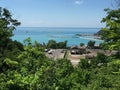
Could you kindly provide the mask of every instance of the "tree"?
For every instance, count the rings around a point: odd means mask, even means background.
[[[62,42],[58,42],[58,43],[54,40],[49,40],[47,44],[47,48],[58,49],[58,48],[61,49],[62,47],[62,49],[67,47],[67,41]]]
[[[119,51],[120,53],[120,8],[116,10],[105,9],[106,13],[107,11],[107,16],[106,17],[102,19],[102,22],[106,23],[106,25],[103,29],[102,27],[102,32],[101,36],[104,41],[103,46],[104,44],[104,48],[112,50],[114,49]]]
[[[1,37],[4,38],[9,38],[13,35],[12,31],[15,30],[15,27],[20,25],[20,21],[19,23],[18,20],[12,18],[12,16],[10,12],[8,12],[10,11],[5,8],[1,8],[0,6],[0,32],[1,30],[0,35],[0,39]]]
[[[84,43],[80,43],[80,46],[84,46]]]
[[[56,50],[57,45],[55,40],[49,40],[47,46],[49,48],[55,48]]]
[[[81,59],[78,65],[78,68],[85,69],[86,69],[90,68],[91,64],[90,66],[89,60],[85,59]]]
[[[13,59],[13,62],[19,52],[23,50],[23,46],[20,42],[16,41],[14,41],[10,38],[13,36],[13,30],[15,30],[16,26],[20,25],[20,21],[19,23],[16,19],[13,19],[11,13],[7,9],[0,7],[0,64],[1,62],[0,67],[0,72],[4,71],[4,67],[3,67],[4,65],[7,66],[12,67],[12,65],[9,65],[7,64],[9,60],[11,63]],[[6,61],[6,65],[5,64]],[[6,59],[7,58],[9,59]]]
[[[67,41],[63,41],[65,42],[58,42],[57,44],[57,48],[58,48],[62,49],[67,47]]]
[[[16,26],[19,26],[20,25],[20,21],[19,23],[18,20],[12,18],[12,16],[10,12],[8,12],[10,11],[5,8],[0,7],[0,40],[1,38],[0,43],[0,49],[1,53],[7,46],[8,44],[8,41],[11,41],[10,38],[11,37],[13,36],[13,30],[15,30]]]
[[[95,44],[95,41],[92,41],[90,40],[87,45],[87,47],[93,49]]]

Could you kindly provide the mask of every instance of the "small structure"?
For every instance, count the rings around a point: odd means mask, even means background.
[[[70,50],[71,54],[85,54],[86,52],[86,47],[82,46],[74,46],[70,47]]]

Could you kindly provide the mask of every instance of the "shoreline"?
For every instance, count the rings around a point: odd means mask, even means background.
[[[43,44],[44,43],[48,43],[49,40],[55,40],[57,42],[61,42],[65,41],[69,42],[67,44],[67,46],[72,46],[79,45],[81,43],[85,43],[83,44],[87,45],[88,41],[91,40],[95,41],[97,46],[99,44],[103,41],[101,40],[99,40],[98,37],[92,37],[94,33],[95,33],[100,30],[98,29],[100,28],[94,29],[96,28],[91,29],[93,28],[88,29],[90,28],[44,28],[44,29],[40,27],[39,29],[39,27],[37,28],[31,27],[33,28],[29,27],[30,28],[26,27],[27,28],[21,27],[22,28],[17,28],[16,32],[15,30],[14,32],[14,36],[10,39],[20,41],[22,44],[23,42],[26,38],[30,37],[32,41],[33,44],[35,40],[39,43]],[[80,38],[80,36],[76,36],[76,34],[82,34],[83,37]]]

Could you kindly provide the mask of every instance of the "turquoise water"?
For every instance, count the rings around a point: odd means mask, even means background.
[[[13,35],[12,39],[15,40],[19,41],[23,43],[23,39],[24,40],[29,37],[31,37],[32,41],[32,42],[36,40],[37,41],[40,43],[44,43],[42,42],[46,43],[50,40],[56,40],[58,42],[67,40],[68,42],[67,44],[68,46],[79,45],[80,43],[84,43],[86,46],[89,40],[92,40],[96,42],[96,45],[102,42],[102,41],[96,39],[95,40],[93,36],[76,36],[76,34],[93,34],[100,30],[100,28],[54,28],[56,27],[52,28],[53,27],[49,28],[35,27],[18,27],[20,28],[16,28],[18,29],[14,31],[14,37]]]

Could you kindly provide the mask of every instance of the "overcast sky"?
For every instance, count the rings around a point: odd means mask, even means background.
[[[10,10],[15,18],[19,20],[22,24],[21,26],[24,27],[102,27],[105,25],[100,23],[101,19],[106,15],[104,11],[105,8],[111,8],[111,0],[0,0],[0,6],[3,7],[4,7]]]

